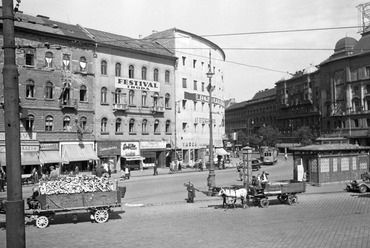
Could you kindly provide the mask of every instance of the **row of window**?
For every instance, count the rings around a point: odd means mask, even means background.
[[[122,75],[122,64],[117,62],[115,65],[115,76],[117,77],[121,77]],[[103,75],[107,75],[108,73],[108,64],[104,59],[101,63],[101,74]],[[132,65],[131,64],[128,68],[128,74],[129,78],[135,78],[135,67]],[[146,67],[142,67],[141,70],[141,79],[144,80],[148,80],[147,75],[147,71],[148,71]],[[153,74],[153,81],[159,82],[159,71],[158,69],[154,69]],[[165,72],[165,82],[168,83],[170,82],[170,72],[171,71],[167,70]]]
[[[45,131],[54,131],[54,117],[51,115],[47,115],[45,118]],[[28,131],[33,131],[34,129],[34,122],[35,118],[33,114],[29,115],[28,114],[25,124],[24,128]],[[66,131],[71,131],[72,129],[70,116],[65,116],[63,119],[63,130]],[[79,120],[79,125],[82,131],[86,129],[87,122],[87,118],[85,116],[81,116]]]
[[[115,133],[123,133],[123,126],[122,122],[123,122],[121,118],[117,118],[115,122]],[[107,127],[108,125],[108,119],[105,117],[101,119],[101,132],[103,133],[107,133],[108,131]],[[141,132],[144,133],[149,133],[148,122],[147,118],[141,121]],[[137,132],[135,123],[136,123],[135,119],[130,119],[129,122],[129,133],[135,133]],[[159,133],[161,132],[160,127],[160,122],[157,118],[155,121],[154,119],[154,126],[152,131],[155,133]],[[167,120],[165,124],[165,132],[170,134],[171,130],[171,121]]]

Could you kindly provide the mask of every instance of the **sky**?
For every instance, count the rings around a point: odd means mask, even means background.
[[[338,40],[347,36],[360,39],[358,28],[345,28],[359,25],[359,11],[356,6],[370,1],[368,0],[266,0],[117,0],[22,0],[18,8],[26,14],[47,16],[54,20],[109,32],[134,38],[145,37],[153,32],[176,28],[201,36],[215,43],[224,50],[226,57],[224,69],[225,99],[235,98],[237,102],[249,100],[260,90],[273,88],[276,82],[285,76],[287,72],[294,73],[314,65],[318,65],[333,53],[335,45]],[[313,31],[296,31],[308,29],[325,29]],[[276,32],[289,30],[297,30],[293,32]]]

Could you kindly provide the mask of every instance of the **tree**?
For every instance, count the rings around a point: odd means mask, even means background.
[[[297,130],[293,132],[294,137],[296,137],[303,146],[309,145],[313,143],[312,140],[315,138],[313,134],[312,134],[313,132],[310,127],[306,126],[303,126]]]
[[[261,127],[258,131],[258,135],[259,135],[261,139],[260,146],[275,146],[278,141],[279,135],[279,133],[277,129],[271,126],[267,126],[265,127]]]

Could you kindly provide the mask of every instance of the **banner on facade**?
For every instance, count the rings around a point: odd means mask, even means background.
[[[158,82],[143,80],[138,80],[130,78],[115,77],[115,87],[117,88],[132,89],[136,90],[153,91],[159,92],[160,90],[160,83]]]

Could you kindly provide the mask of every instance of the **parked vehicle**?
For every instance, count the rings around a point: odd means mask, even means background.
[[[252,170],[257,170],[257,171],[261,169],[262,162],[258,159],[257,158],[253,158],[251,162],[251,166]],[[238,173],[243,166],[243,163],[240,163],[237,167],[237,168]]]
[[[346,184],[346,189],[348,192],[352,192],[352,191],[356,192],[365,193],[370,190],[370,174],[368,174],[367,172],[361,175],[362,180],[354,180]]]

